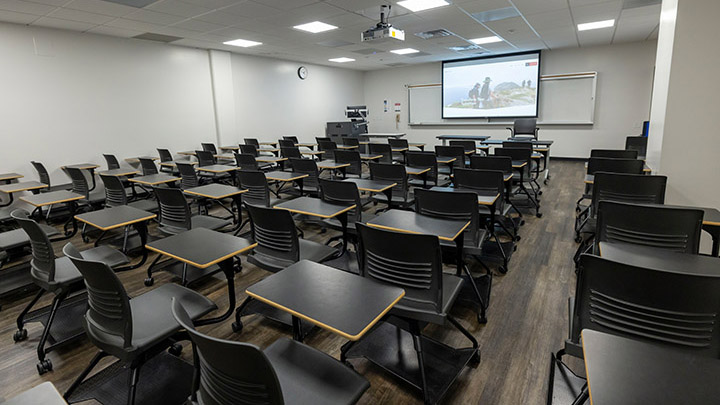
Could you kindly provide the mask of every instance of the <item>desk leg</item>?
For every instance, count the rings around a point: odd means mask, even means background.
[[[9,195],[9,199],[7,203],[1,204],[0,203],[0,207],[5,207],[9,206],[13,203],[14,199],[13,195],[15,194],[13,193],[8,193]],[[8,181],[6,184],[10,184]]]
[[[205,325],[223,322],[231,316],[235,310],[236,302],[234,280],[235,273],[234,264],[234,258],[232,257],[219,263],[219,265],[226,277],[229,299],[229,305],[227,310],[220,316],[213,318],[199,320],[194,324],[197,326]]]
[[[298,342],[302,343],[304,337],[302,331],[302,327],[300,319],[295,316],[292,316],[293,340],[298,341]]]
[[[75,217],[75,214],[77,210],[77,202],[75,201],[68,202],[69,214],[70,216],[63,226],[64,234],[64,238],[58,240],[65,240],[69,239],[75,235],[78,230],[78,226],[77,221]],[[68,227],[72,224],[72,231],[68,231]]]
[[[95,170],[96,169],[89,169],[89,173],[91,177],[92,182],[92,186],[89,190],[89,191],[93,191],[96,187]]]
[[[147,221],[143,221],[138,223],[133,224],[133,226],[137,231],[141,241],[142,256],[140,261],[133,265],[118,268],[114,269],[115,272],[119,272],[131,270],[136,269],[142,266],[146,263],[148,256],[148,251],[146,247],[148,231],[147,225]],[[162,255],[158,255],[159,258]]]
[[[711,255],[714,257],[718,257],[720,252],[720,227],[708,225],[705,225],[701,228],[711,235],[713,243],[712,244],[712,250]]]
[[[300,190],[300,196],[303,196],[303,188],[304,182],[302,178],[296,181]]]
[[[464,231],[455,239],[457,255],[457,266],[456,275],[461,276],[463,270],[464,270],[469,282],[478,301],[479,309],[477,316],[478,321],[481,325],[487,323],[485,303],[469,268],[464,265],[463,257],[464,239]]]
[[[348,216],[347,211],[337,216],[337,217],[340,222],[342,226],[342,244],[338,253],[333,256],[333,258],[338,258],[343,256],[347,250],[348,238],[347,226]]]

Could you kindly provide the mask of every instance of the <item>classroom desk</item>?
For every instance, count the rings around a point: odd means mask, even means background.
[[[398,303],[406,293],[402,288],[382,284],[373,280],[345,272],[320,264],[306,260],[302,260],[246,288],[247,296],[291,314],[293,321],[293,336],[296,341],[303,341],[303,336],[300,326],[300,319],[307,321],[351,341],[358,341]]]
[[[398,185],[394,182],[383,181],[379,181],[367,179],[354,179],[345,179],[342,181],[355,183],[358,189],[358,190],[373,193],[384,193],[388,201],[390,201],[392,196],[392,188]]]
[[[65,236],[62,240],[69,239],[77,233],[78,227],[75,217],[75,213],[77,209],[77,202],[86,196],[66,190],[61,190],[22,197],[19,199],[37,208],[45,206],[50,206],[55,204],[66,203],[68,207],[70,216],[64,225],[63,228]],[[73,227],[72,231],[68,231],[68,227],[71,223]]]
[[[216,174],[229,173],[240,169],[236,166],[225,165],[217,164],[213,164],[215,165],[200,166],[196,168],[197,171],[206,172]]]
[[[423,181],[423,188],[427,188],[427,176],[431,169],[432,168],[426,167],[428,168],[423,168],[411,167],[405,166],[406,173],[408,176],[411,175],[420,176]]]
[[[68,168],[72,168],[89,171],[90,177],[91,177],[92,185],[88,191],[92,191],[97,187],[95,176],[95,169],[99,168],[100,166],[96,164],[90,163],[82,163],[80,164],[75,164],[63,166],[60,168],[64,169]]]
[[[436,159],[439,164],[449,164],[453,163],[458,159],[455,157],[448,157],[438,156],[437,159]]]
[[[259,142],[258,144],[262,146],[271,146],[275,147],[277,144],[277,142]]]
[[[149,156],[137,156],[139,157],[134,157],[124,158],[125,162],[132,164],[138,164],[140,158],[154,160],[152,161],[159,160],[159,157]]]
[[[240,149],[241,148],[237,145],[232,145],[230,146],[222,146],[221,145],[220,150],[229,150],[236,151]]]
[[[360,137],[377,138],[385,138],[383,139],[393,138],[398,139],[403,137],[407,134],[405,133],[367,133],[363,134],[359,134]]]
[[[228,161],[228,160],[232,161],[235,159],[233,154],[214,154],[213,157],[217,159],[215,160],[223,160]]]
[[[442,187],[435,186],[429,189],[434,191],[466,193],[475,193],[477,196],[479,205],[490,206],[494,205],[497,200],[501,195],[498,193],[493,193],[489,194],[482,191],[468,188]]]
[[[261,163],[265,163],[278,164],[282,170],[284,166],[284,162],[288,161],[288,159],[283,157],[267,156],[258,156],[256,157],[255,158],[256,162]]]
[[[0,181],[4,181],[6,184],[10,184],[12,180],[14,180],[25,177],[21,174],[15,173],[3,173],[1,174],[0,175]]]
[[[235,267],[234,262],[234,257],[255,248],[257,244],[246,239],[204,228],[196,228],[181,233],[151,242],[146,245],[149,250],[160,253],[148,269],[148,278],[145,282],[146,286],[152,285],[152,268],[163,255],[184,263],[183,271],[190,272],[186,267],[190,266],[202,273],[201,278],[215,273],[206,270],[217,263],[226,277],[229,302],[228,310],[218,317],[200,320],[195,322],[196,326],[222,322],[230,317],[235,309],[236,301],[234,282]]]
[[[182,179],[177,177],[164,174],[153,174],[151,175],[136,177],[128,179],[131,182],[152,186],[156,186],[161,184],[172,183]]]
[[[360,155],[360,159],[366,161],[376,160],[382,158],[382,155],[370,154],[365,154],[361,153]]]
[[[212,183],[204,185],[190,188],[182,190],[185,194],[197,197],[210,199],[219,205],[224,209],[230,213],[236,226],[235,230],[237,230],[242,222],[242,200],[241,195],[248,191],[248,190],[229,185],[216,183]],[[220,201],[227,198],[232,198],[237,210],[237,217],[232,209],[225,206],[225,205]]]
[[[700,275],[720,276],[720,259],[716,257],[675,252],[663,249],[623,243],[599,242],[599,252],[601,257],[617,262],[638,267],[661,270],[670,272]]]
[[[337,218],[341,224],[343,237],[342,247],[336,257],[342,256],[345,252],[347,248],[347,213],[354,208],[356,208],[356,204],[345,205],[333,204],[329,203],[318,198],[304,196],[292,200],[275,205],[273,209],[284,209],[293,213],[317,217],[324,219]]]
[[[140,268],[147,261],[148,253],[146,247],[148,231],[146,222],[158,216],[156,214],[129,206],[124,205],[76,215],[75,219],[103,231],[94,244],[97,247],[104,234],[111,230],[132,225],[136,230],[140,238],[142,253],[142,258],[137,264],[120,268],[113,269],[117,272]],[[123,243],[123,251],[127,252],[128,232],[126,227]]]
[[[303,155],[309,155],[313,157],[314,158],[316,158],[324,154],[326,152],[324,151],[315,151],[312,150],[308,151],[301,151],[300,153]]]
[[[335,178],[335,170],[340,170],[344,179],[346,175],[346,168],[351,165],[348,163],[338,163],[334,161],[330,160],[325,160],[317,163],[317,166],[320,171],[325,170],[332,170],[332,178]]]
[[[28,390],[23,392],[12,398],[6,401],[2,402],[2,405],[29,405],[33,404],[52,405],[67,405],[67,403],[51,382],[44,382]]]
[[[312,150],[318,145],[315,143],[298,143],[294,145],[299,148],[303,147],[308,148],[311,150]]]
[[[163,167],[169,167],[173,168],[177,166],[177,163],[181,163],[193,165],[198,165],[198,162],[194,161],[184,160],[186,161],[170,161],[160,162],[159,165]]]
[[[114,176],[121,177],[135,175],[140,174],[140,171],[130,168],[119,168],[117,169],[112,169],[100,172],[98,172],[99,175]]]
[[[181,152],[177,152],[177,154],[182,155],[191,156],[195,156],[196,154],[196,152],[194,151],[179,151]]]
[[[0,207],[5,207],[11,205],[14,201],[14,193],[18,192],[27,191],[31,191],[36,194],[37,190],[49,187],[45,184],[40,182],[34,181],[30,181],[26,182],[12,183],[0,185],[0,192],[8,194],[9,199],[7,203],[0,204]]]
[[[408,148],[391,148],[391,152],[396,153],[404,153],[408,151],[410,149]]]
[[[717,380],[720,375],[720,360],[713,358],[696,356],[689,353],[640,341],[587,329],[581,332],[590,403],[594,405],[638,404],[681,404],[688,405],[716,403],[720,395],[720,385]]]
[[[480,142],[487,146],[502,146],[503,142],[528,142],[532,143],[534,151],[543,154],[543,167],[542,171],[546,173],[546,180],[550,178],[549,168],[548,164],[549,160],[549,156],[550,146],[554,144],[553,140],[525,139],[517,139],[509,138],[505,140],[495,139],[491,139]]]
[[[337,145],[336,148],[342,150],[347,150],[356,149],[359,147],[356,145]]]
[[[275,192],[276,195],[279,199],[279,194],[284,184],[292,182],[296,182],[300,190],[301,196],[303,192],[303,179],[309,177],[309,175],[304,173],[300,173],[280,171],[272,171],[265,174],[267,180],[282,183]]]
[[[408,146],[411,147],[416,147],[422,151],[424,151],[425,145],[427,144],[423,143],[409,143]]]
[[[442,141],[442,145],[446,145],[447,141],[454,140],[464,140],[481,141],[485,141],[490,138],[490,136],[484,135],[440,135],[435,138]]]

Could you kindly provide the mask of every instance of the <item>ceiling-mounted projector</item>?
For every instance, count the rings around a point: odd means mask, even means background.
[[[393,39],[404,41],[405,37],[404,31],[393,27],[388,21],[390,12],[391,6],[382,4],[380,16],[381,20],[376,26],[364,31],[361,35],[361,39],[363,42],[368,41],[374,41],[378,42]]]

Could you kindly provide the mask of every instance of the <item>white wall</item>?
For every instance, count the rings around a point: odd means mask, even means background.
[[[539,137],[556,141],[552,148],[552,155],[563,157],[587,157],[592,148],[623,148],[626,135],[640,134],[642,121],[648,120],[656,42],[649,41],[588,48],[542,51],[542,74],[569,73],[587,71],[598,71],[598,81],[594,126],[542,126]],[[435,136],[442,134],[486,134],[496,138],[505,138],[510,134],[504,126],[408,126],[407,91],[404,85],[436,83],[441,83],[441,63],[430,63],[421,65],[367,72],[365,76],[365,101],[370,111],[370,132],[406,132],[410,140],[431,145],[437,143]],[[387,114],[383,112],[383,100],[403,103],[399,123],[395,123],[395,114],[391,109]]]
[[[252,57],[232,53],[233,84],[235,91],[235,99],[237,126],[237,134],[235,138],[222,138],[223,144],[236,144],[246,137],[264,140],[276,140],[283,135],[297,135],[301,141],[314,141],[314,137],[325,136],[325,122],[346,120],[344,114],[346,105],[362,104],[364,99],[363,86],[363,73],[359,71],[305,64],[308,69],[308,77],[304,80],[298,79],[297,70],[301,63],[266,58]]]

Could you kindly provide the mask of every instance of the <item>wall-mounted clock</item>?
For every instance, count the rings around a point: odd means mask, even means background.
[[[303,80],[307,78],[308,74],[308,69],[304,66],[300,66],[297,71],[298,77]]]

